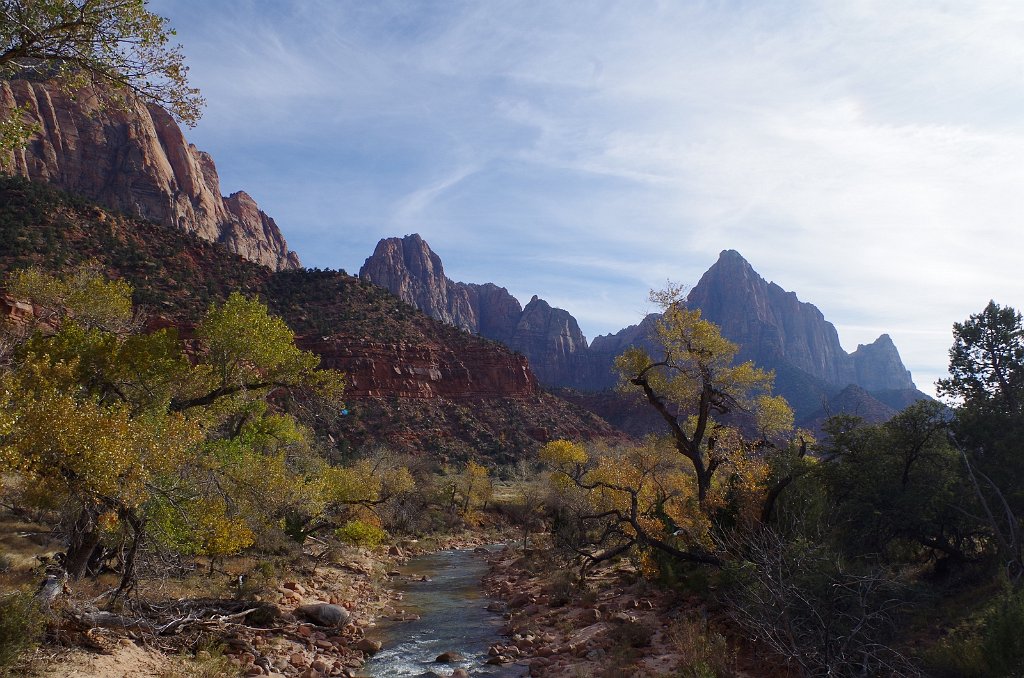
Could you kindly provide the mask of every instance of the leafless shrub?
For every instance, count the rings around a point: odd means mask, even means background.
[[[787,541],[770,529],[762,528],[750,534],[730,537],[721,546],[731,554],[732,585],[724,596],[730,614],[735,621],[802,675],[807,677],[918,676],[919,672],[908,659],[887,644],[896,631],[899,612],[905,603],[900,584],[882,569],[854,569],[826,547],[801,538]]]

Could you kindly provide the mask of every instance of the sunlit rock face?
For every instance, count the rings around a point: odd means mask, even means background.
[[[441,259],[417,233],[400,238],[382,239],[360,270],[360,276],[389,291],[432,317],[470,332],[503,343],[525,356],[541,384],[578,388],[601,388],[605,380],[595,379],[596,366],[590,359],[587,342],[574,317],[565,310],[556,308],[536,297],[524,308],[506,289],[490,283],[479,285],[452,281],[445,275]]]
[[[171,225],[209,241],[222,243],[241,256],[276,270],[300,267],[297,255],[287,249],[285,240],[273,219],[260,210],[250,196],[242,192],[223,198],[213,158],[187,142],[179,126],[164,109],[133,102],[124,107],[103,103],[93,89],[78,90],[73,97],[51,83],[19,80],[0,82],[0,110],[9,111],[17,107],[27,106],[26,118],[39,129],[27,145],[14,154],[13,171],[34,180],[44,181],[127,214]]]

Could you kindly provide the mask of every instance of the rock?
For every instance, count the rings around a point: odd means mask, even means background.
[[[452,663],[465,660],[463,656],[457,652],[449,651],[440,654],[435,659],[435,663]]]
[[[474,548],[474,553],[485,554],[489,554],[490,552],[486,547],[482,546],[479,546]]]
[[[497,655],[488,658],[485,662],[485,664],[490,665],[501,665],[511,663],[514,661],[510,656],[504,655]]]
[[[505,604],[499,601],[491,601],[486,607],[487,611],[498,613],[503,612],[505,608]]]
[[[451,675],[451,678],[469,678],[470,674],[464,669],[459,668],[455,669]]]
[[[300,653],[294,653],[289,656],[288,663],[297,668],[303,668],[308,665],[308,661],[304,654]]]
[[[526,356],[542,383],[581,388],[593,386],[588,380],[593,369],[585,354],[587,343],[574,317],[562,309],[553,308],[535,296],[525,309],[506,289],[490,283],[480,285],[455,282],[446,277],[441,259],[417,233],[400,238],[382,239],[360,269],[359,276],[384,288],[437,320],[503,343]],[[538,436],[546,438],[547,432],[537,431]]]
[[[848,355],[841,347],[835,327],[811,304],[799,301],[796,295],[762,279],[736,251],[726,249],[689,294],[686,305],[703,310],[703,316],[721,326],[724,337],[740,345],[739,361],[752,360],[760,367],[777,371],[775,390],[788,399],[799,419],[811,416],[829,396],[851,383],[905,405],[921,397],[888,334]],[[612,369],[613,359],[631,345],[650,346],[650,334],[659,317],[655,314],[615,334],[597,337],[588,345],[573,315],[557,308],[535,296],[524,307],[503,288],[490,283],[479,285],[454,282],[445,276],[441,260],[418,234],[382,240],[360,270],[360,276],[384,288],[438,320],[500,342],[525,355],[542,385],[594,392],[612,388],[618,380]],[[569,398],[633,433],[647,433],[663,424],[657,415],[637,417],[622,397],[587,398],[579,395]],[[527,434],[544,443],[554,435],[546,426],[535,426]]]
[[[388,550],[388,554],[391,556],[400,558],[404,557],[404,553],[400,547],[396,545],[392,545]]]
[[[600,621],[601,617],[601,613],[596,609],[585,609],[580,615],[581,622],[588,624]]]
[[[310,668],[320,673],[326,673],[330,668],[328,663],[321,658],[317,658],[310,664]]]
[[[348,623],[352,615],[342,606],[324,603],[317,603],[319,604],[302,605],[295,609],[296,613],[318,625],[322,626],[339,628]]]
[[[373,655],[379,652],[382,648],[382,644],[380,641],[364,638],[356,643],[355,648],[369,655]]]
[[[283,588],[288,590],[293,591],[301,595],[305,595],[307,591],[306,588],[299,583],[294,581],[290,581],[282,584]]]
[[[514,596],[508,601],[508,605],[513,608],[521,608],[531,603],[532,599],[530,595],[526,593],[519,593]]]
[[[72,95],[51,82],[16,80],[0,83],[0,109],[6,111],[27,104],[26,120],[40,128],[27,145],[14,154],[14,173],[59,187],[125,213],[173,226],[211,242],[220,242],[237,254],[277,270],[300,267],[296,253],[288,251],[284,238],[273,219],[258,209],[253,199],[242,191],[223,198],[213,158],[187,142],[175,120],[159,106],[131,102],[127,108],[104,104],[101,90],[93,87],[78,88]]]
[[[272,626],[281,620],[283,614],[280,607],[270,602],[261,602],[246,617],[246,621],[251,625],[265,627]]]

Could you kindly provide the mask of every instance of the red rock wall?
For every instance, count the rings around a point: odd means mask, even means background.
[[[0,113],[27,105],[27,119],[39,127],[39,132],[13,156],[15,173],[56,186],[135,216],[171,225],[209,241],[220,242],[243,257],[277,270],[300,266],[296,253],[288,251],[284,238],[272,219],[262,212],[248,196],[240,193],[226,199],[221,195],[218,176],[212,158],[187,142],[178,124],[161,108],[133,103],[125,110],[107,102],[106,106],[94,90],[84,89],[73,98],[53,84],[17,80],[0,82]]]
[[[391,344],[352,338],[304,338],[296,341],[301,348],[315,352],[323,358],[322,367],[343,370],[347,375],[346,397],[362,397],[443,398],[455,400],[500,397],[525,398],[538,394],[538,385],[524,357],[481,344],[462,348],[458,353],[443,345]]]

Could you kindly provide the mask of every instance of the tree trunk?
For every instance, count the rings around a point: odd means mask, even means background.
[[[131,511],[126,510],[121,512],[121,518],[130,525],[133,531],[132,541],[128,551],[124,558],[122,578],[117,593],[119,595],[127,593],[135,584],[135,563],[144,533],[145,522],[139,518]]]
[[[84,506],[69,535],[69,546],[66,553],[64,567],[69,577],[73,580],[78,580],[85,575],[89,563],[96,549],[99,545],[101,536],[97,523],[97,517],[95,509]]]

